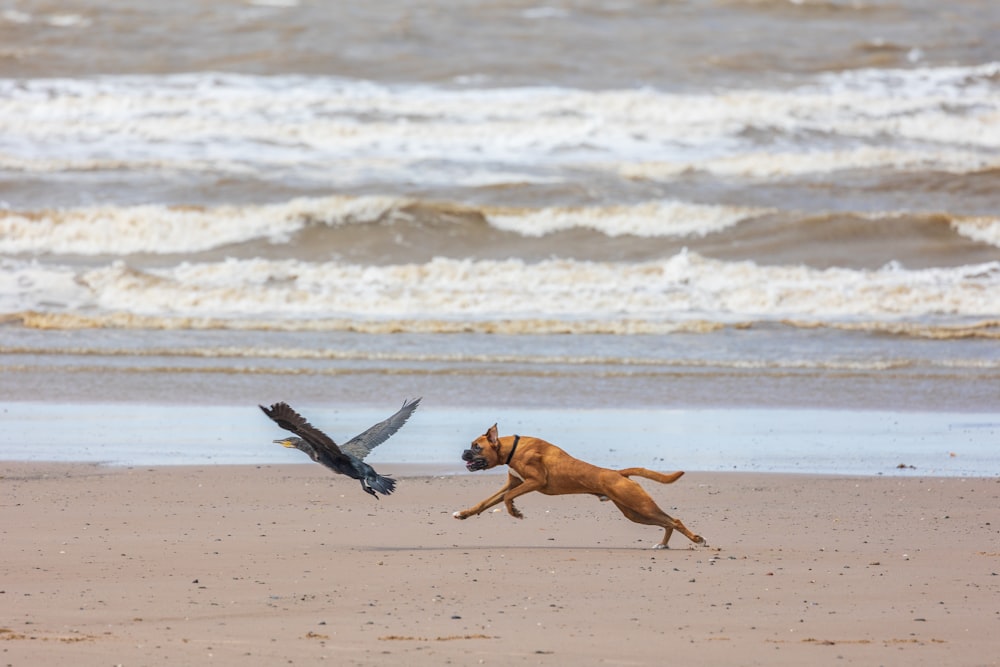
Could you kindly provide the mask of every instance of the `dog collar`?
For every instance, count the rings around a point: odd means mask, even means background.
[[[517,448],[520,437],[519,435],[514,435],[514,442],[510,452],[506,460],[505,465],[509,465],[515,452]]]

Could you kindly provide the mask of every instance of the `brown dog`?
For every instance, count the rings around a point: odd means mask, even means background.
[[[706,545],[704,538],[691,532],[682,522],[664,513],[641,487],[628,477],[638,476],[664,483],[672,483],[683,475],[682,471],[665,474],[641,468],[614,470],[598,467],[575,458],[556,446],[535,437],[505,436],[499,439],[495,423],[485,434],[477,438],[462,455],[469,471],[485,470],[503,464],[509,467],[507,483],[498,492],[471,508],[452,514],[458,520],[479,514],[502,501],[510,515],[520,519],[524,516],[512,503],[516,497],[534,491],[549,495],[578,494],[593,494],[604,500],[610,499],[628,519],[641,524],[662,526],[665,531],[663,538],[654,548],[668,548],[668,542],[675,529],[697,544]]]

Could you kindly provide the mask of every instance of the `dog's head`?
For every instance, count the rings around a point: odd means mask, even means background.
[[[495,423],[487,432],[477,438],[471,443],[470,448],[463,451],[462,460],[466,462],[466,468],[470,471],[480,471],[494,467],[501,463],[500,450],[500,444],[497,434],[497,426]]]

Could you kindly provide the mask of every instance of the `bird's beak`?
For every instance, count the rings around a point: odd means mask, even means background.
[[[290,448],[294,448],[294,446],[289,440],[285,439],[281,439],[277,440],[274,440],[273,443],[282,445],[283,447]]]

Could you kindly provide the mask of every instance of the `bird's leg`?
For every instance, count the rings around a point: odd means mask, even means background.
[[[371,495],[377,500],[379,499],[374,489],[369,486],[362,480],[361,483],[363,490],[367,493]]]

